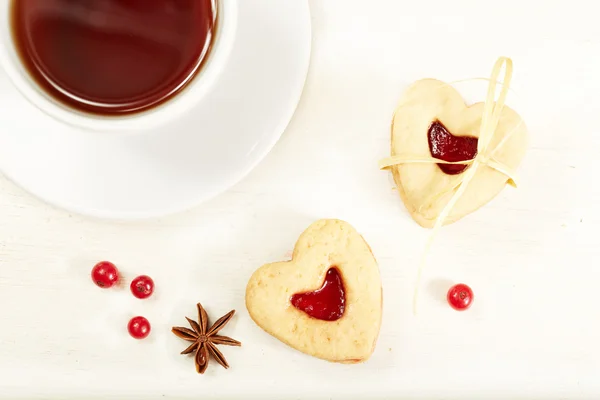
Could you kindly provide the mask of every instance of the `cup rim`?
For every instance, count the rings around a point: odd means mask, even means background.
[[[235,1],[214,0],[217,6],[217,27],[211,49],[199,71],[183,89],[161,104],[138,113],[122,116],[104,116],[84,113],[61,103],[43,90],[33,79],[22,63],[15,47],[11,30],[10,15],[11,0],[0,0],[0,36],[0,65],[18,91],[34,106],[51,117],[72,127],[89,131],[118,132],[142,132],[165,124],[194,107],[211,88],[226,64],[232,49],[237,29],[237,5]]]

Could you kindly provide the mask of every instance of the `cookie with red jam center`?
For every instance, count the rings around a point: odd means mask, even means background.
[[[248,283],[246,293],[246,306],[253,321],[268,333],[290,346],[309,355],[334,362],[355,363],[367,360],[374,350],[380,328],[382,312],[382,290],[379,268],[369,246],[360,234],[348,222],[332,219],[325,219],[313,223],[302,233],[295,246],[292,260],[266,264],[255,271]]]
[[[393,118],[391,138],[391,156],[420,159],[430,158],[450,162],[471,161],[478,155],[477,149],[484,107],[484,103],[467,105],[460,94],[450,85],[434,79],[425,79],[416,82],[407,89],[400,101]],[[431,228],[442,211],[456,191],[471,163],[453,164],[438,163],[434,162],[400,163],[390,167],[401,198],[414,220],[422,226]],[[502,110],[497,127],[487,148],[496,163],[509,171],[516,170],[525,154],[528,135],[526,125],[516,111],[505,105]],[[444,224],[452,223],[477,210],[495,197],[510,181],[510,177],[485,163],[478,167],[465,192],[459,199],[445,219]]]

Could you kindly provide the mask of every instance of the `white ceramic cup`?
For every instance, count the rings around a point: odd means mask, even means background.
[[[214,0],[217,5],[217,27],[211,50],[200,70],[184,89],[160,105],[141,112],[125,116],[99,116],[82,112],[69,107],[56,100],[42,89],[32,78],[23,65],[14,45],[10,16],[10,8],[13,0],[0,0],[0,65],[20,93],[34,105],[45,113],[62,122],[77,128],[98,131],[136,131],[141,132],[159,126],[176,118],[198,104],[203,96],[209,91],[227,62],[232,48],[237,29],[237,0]]]

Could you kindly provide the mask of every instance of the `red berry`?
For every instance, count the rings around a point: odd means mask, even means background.
[[[154,283],[150,276],[142,275],[135,278],[131,283],[130,288],[133,295],[138,298],[144,299],[152,295],[154,288]]]
[[[465,284],[460,283],[453,286],[449,289],[447,296],[447,300],[451,307],[459,311],[463,311],[469,308],[473,301],[473,292],[470,287]]]
[[[149,321],[145,318],[141,316],[136,316],[129,321],[128,325],[128,329],[129,333],[133,338],[138,339],[142,339],[146,338],[149,334],[151,329]]]
[[[114,264],[110,262],[106,261],[102,261],[95,265],[92,270],[91,274],[92,278],[96,285],[102,288],[109,288],[113,286],[118,281],[119,277],[118,271]]]

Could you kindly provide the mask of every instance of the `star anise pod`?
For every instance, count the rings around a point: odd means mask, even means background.
[[[225,368],[230,367],[224,356],[218,349],[216,345],[220,344],[234,346],[241,346],[241,342],[226,336],[217,335],[218,332],[228,323],[236,311],[233,310],[217,320],[209,329],[208,326],[208,315],[200,303],[197,304],[198,314],[198,322],[186,318],[193,330],[183,327],[173,327],[172,332],[177,336],[187,341],[194,342],[190,346],[181,352],[181,354],[189,354],[195,351],[195,363],[197,372],[202,374],[206,371],[209,361],[209,354],[221,365]]]

